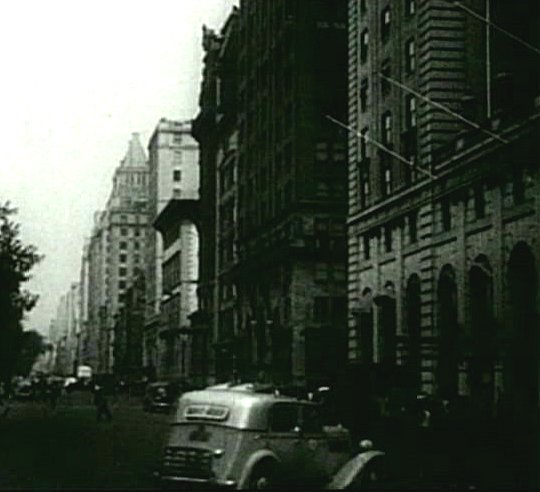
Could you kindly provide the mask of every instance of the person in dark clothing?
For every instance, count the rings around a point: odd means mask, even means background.
[[[94,404],[96,407],[96,417],[98,421],[105,419],[110,421],[112,418],[112,414],[109,407],[108,401],[105,394],[103,386],[96,385],[94,389]]]

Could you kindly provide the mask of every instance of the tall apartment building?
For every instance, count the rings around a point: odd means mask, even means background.
[[[205,75],[201,91],[201,109],[196,130],[201,147],[201,185],[208,198],[203,197],[202,220],[207,220],[201,247],[213,266],[204,274],[205,306],[210,315],[216,350],[214,354],[217,379],[228,379],[234,372],[248,379],[263,375],[277,381],[306,382],[308,373],[314,382],[337,376],[339,364],[345,357],[341,350],[346,324],[345,240],[346,134],[327,119],[327,114],[342,119],[346,117],[346,2],[300,1],[242,2],[219,36],[207,31],[205,38]]]
[[[203,79],[200,97],[200,111],[193,125],[193,134],[200,143],[200,166],[201,186],[200,209],[200,271],[199,286],[200,322],[206,327],[207,339],[213,346],[206,349],[208,366],[212,377],[224,377],[233,371],[232,363],[233,343],[237,343],[231,336],[234,332],[232,325],[236,315],[233,297],[235,289],[231,276],[235,264],[236,230],[234,223],[236,216],[237,99],[236,93],[238,42],[238,8],[235,7],[219,34],[205,28],[203,32],[203,47],[205,51]],[[224,283],[228,284],[228,296],[220,295]]]
[[[151,224],[171,199],[197,199],[199,191],[198,145],[191,135],[191,121],[175,121],[162,118],[156,127],[148,145],[149,159],[149,219]],[[146,366],[155,368],[159,366],[160,351],[159,347],[160,315],[160,309],[162,297],[162,280],[163,240],[157,231],[150,229],[145,255],[146,259],[146,296],[144,357]]]
[[[52,344],[55,351],[55,369],[58,374],[69,375],[74,373],[75,367],[79,360],[80,313],[80,291],[78,282],[73,282],[65,294],[60,297],[57,307],[55,319],[51,324],[49,335]]]
[[[436,0],[378,1],[349,0],[349,123],[352,129],[349,140],[349,363],[357,368],[373,368],[388,376],[384,381],[447,398],[467,397],[483,412],[493,411],[493,406],[505,404],[517,420],[531,422],[531,409],[536,409],[540,397],[538,336],[525,320],[538,326],[539,238],[540,199],[538,131],[540,100],[538,54],[514,38],[539,47],[539,3],[526,2],[518,8],[502,1],[449,2]],[[485,18],[510,32],[510,36],[481,19]],[[455,114],[478,124],[476,128]],[[395,153],[383,150],[372,141]]]
[[[113,175],[113,187],[104,211],[96,213],[94,227],[88,248],[88,346],[89,360],[95,364],[94,369],[100,373],[112,373],[114,366],[114,324],[115,316],[124,303],[124,295],[128,286],[133,281],[135,269],[144,269],[144,254],[148,232],[148,169],[145,153],[137,134],[133,134],[128,146],[128,151]]]
[[[191,316],[198,310],[197,287],[199,275],[199,234],[195,223],[198,201],[187,198],[170,200],[166,207],[161,211],[154,222],[154,227],[160,232],[163,239],[162,276],[162,294],[160,308],[159,353],[157,373],[160,379],[183,381],[198,384],[205,384],[204,364],[202,360],[205,351],[196,349],[205,343],[204,336],[201,343],[201,333],[191,327]]]

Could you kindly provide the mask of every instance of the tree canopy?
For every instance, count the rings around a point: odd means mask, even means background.
[[[15,370],[18,358],[21,352],[23,341],[23,331],[22,323],[25,313],[33,309],[38,300],[38,296],[23,288],[23,284],[31,278],[30,271],[43,257],[38,254],[36,246],[24,244],[20,237],[20,225],[13,220],[13,216],[18,212],[7,202],[0,205],[0,379],[9,380]]]

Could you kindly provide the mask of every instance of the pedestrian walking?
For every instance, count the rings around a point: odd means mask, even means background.
[[[99,422],[104,419],[108,420],[112,420],[112,414],[110,410],[109,404],[104,391],[104,388],[98,385],[94,386],[94,404],[96,407],[96,417]]]
[[[49,391],[49,403],[50,407],[53,411],[56,410],[57,405],[60,395],[61,389],[58,385],[53,383],[50,388]]]

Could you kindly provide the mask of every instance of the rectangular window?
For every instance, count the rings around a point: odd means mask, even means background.
[[[392,174],[391,169],[392,168],[388,167],[384,169],[384,175],[383,192],[384,196],[388,196],[391,194],[392,190]]]
[[[124,280],[120,280],[118,283],[118,288],[120,289],[124,289],[126,286],[126,281]]]
[[[119,257],[119,262],[121,263],[125,263],[127,260],[127,255],[125,254],[120,254]]]
[[[452,225],[451,204],[449,199],[444,199],[441,203],[441,212],[442,226],[444,231],[448,231],[451,229]]]
[[[406,95],[406,125],[407,129],[414,128],[417,126],[416,98],[412,95]]]
[[[181,179],[181,171],[179,170],[173,170],[173,181],[175,182],[179,182]]]
[[[127,243],[126,241],[122,241],[119,243],[119,247],[122,251],[123,250],[127,249]]]
[[[382,138],[384,146],[392,146],[392,116],[390,112],[385,112],[382,117]]]
[[[392,250],[392,226],[388,225],[384,227],[384,243],[385,251],[387,252],[391,252]]]
[[[125,228],[121,228],[120,231],[121,236],[127,236],[128,234],[128,230]]]
[[[328,143],[326,142],[317,142],[315,148],[315,159],[318,161],[327,161],[329,156],[328,151]]]
[[[360,144],[359,142],[360,148],[360,161],[364,161],[365,160],[369,157],[368,150],[369,129],[367,127],[361,130]]]
[[[486,213],[485,208],[485,200],[484,187],[481,185],[474,187],[474,201],[475,215],[476,219],[484,218]]]
[[[360,0],[360,11],[363,15],[364,14],[367,12],[367,0]]]
[[[360,43],[360,59],[361,63],[362,63],[366,62],[368,57],[369,37],[369,33],[367,29],[364,29],[361,34]]]
[[[391,90],[391,84],[387,78],[391,78],[391,68],[390,59],[386,58],[382,63],[381,68],[381,73],[383,77],[381,77],[381,91],[383,96],[387,96]]]
[[[141,249],[140,248],[140,243],[136,241],[133,244],[135,250]]]
[[[127,275],[127,268],[125,267],[120,267],[119,270],[119,276],[121,276],[122,277]]]
[[[414,211],[409,214],[408,218],[409,240],[410,244],[413,244],[417,242],[417,219],[418,215],[416,211]]]
[[[408,73],[414,73],[416,66],[416,56],[415,43],[414,39],[409,39],[406,44],[406,51],[405,55],[406,61],[406,69]]]
[[[370,236],[367,234],[363,236],[363,254],[364,260],[369,260],[371,256],[370,245]]]
[[[512,177],[512,193],[514,204],[518,205],[524,203],[525,199],[525,192],[524,173],[522,168],[518,166],[515,166]]]
[[[391,21],[391,13],[390,8],[388,5],[381,13],[381,37],[383,42],[387,41],[389,37],[390,33]]]
[[[361,81],[360,92],[360,108],[362,112],[365,112],[367,109],[369,93],[368,80],[369,79],[365,78]]]

